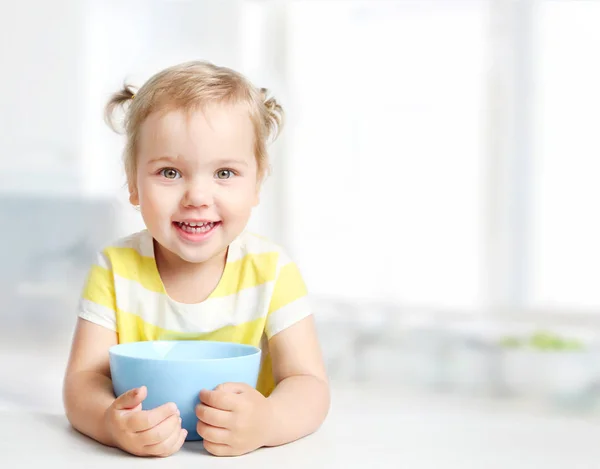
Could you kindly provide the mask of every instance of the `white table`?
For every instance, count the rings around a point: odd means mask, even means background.
[[[314,435],[283,447],[262,449],[245,456],[234,458],[216,458],[204,452],[201,441],[186,443],[180,452],[166,459],[147,459],[130,456],[116,449],[104,447],[72,430],[59,410],[9,409],[0,410],[0,468],[24,468],[53,465],[63,468],[99,468],[108,469],[151,467],[195,468],[236,468],[253,469],[382,468],[539,469],[585,469],[600,468],[600,422],[575,416],[558,415],[506,406],[494,401],[425,396],[391,391],[343,387],[334,391],[332,410],[324,426]]]

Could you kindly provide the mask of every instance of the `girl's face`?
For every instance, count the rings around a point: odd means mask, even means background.
[[[259,189],[256,159],[254,153],[254,129],[247,111],[242,104],[213,104],[201,110],[190,111],[174,110],[164,113],[153,113],[143,122],[139,134],[136,183],[130,193],[131,203],[139,206],[145,223],[163,256],[171,262],[202,263],[225,253],[230,243],[244,230],[253,208],[258,202]]]

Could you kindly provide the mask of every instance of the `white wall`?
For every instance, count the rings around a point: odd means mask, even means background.
[[[79,185],[76,175],[80,164],[79,158],[82,132],[83,90],[83,74],[82,65],[83,47],[82,2],[75,0],[25,0],[17,2],[0,2],[0,62],[2,66],[2,82],[0,90],[0,169],[3,174],[0,184],[0,190],[10,190],[44,192],[48,190],[64,192],[75,191]]]

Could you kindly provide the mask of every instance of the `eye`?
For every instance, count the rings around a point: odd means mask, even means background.
[[[228,169],[222,169],[218,171],[217,171],[216,175],[218,179],[229,179],[234,176],[234,172],[232,170]]]
[[[161,170],[160,170],[159,174],[168,179],[177,179],[181,177],[181,173],[177,170],[173,168],[165,168]]]

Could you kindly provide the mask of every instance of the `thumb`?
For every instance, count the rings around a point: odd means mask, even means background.
[[[115,402],[115,408],[121,410],[125,410],[132,409],[140,405],[147,395],[147,388],[144,386],[140,386],[142,387],[132,389],[124,393],[117,398]]]
[[[250,389],[255,389],[244,383],[240,383],[229,382],[223,383],[219,385],[215,388],[215,391],[222,391],[229,392],[237,394],[241,394],[248,391]]]

